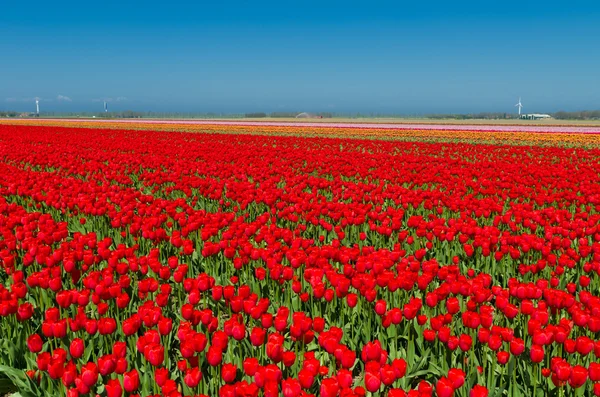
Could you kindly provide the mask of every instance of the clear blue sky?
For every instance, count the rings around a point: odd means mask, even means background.
[[[56,111],[102,110],[102,100],[108,99],[113,110],[218,112],[275,111],[315,111],[418,114],[440,112],[516,111],[514,105],[520,95],[527,113],[600,108],[600,2],[596,1],[377,1],[363,2],[341,1],[248,1],[196,2],[195,6],[177,1],[85,1],[5,1],[0,8],[0,109],[32,110],[34,97],[40,97],[42,109]]]

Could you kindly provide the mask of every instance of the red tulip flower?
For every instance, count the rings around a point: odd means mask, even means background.
[[[105,384],[105,388],[107,395],[107,397],[122,397],[123,394],[123,390],[120,383],[118,379],[111,379]]]
[[[436,384],[436,392],[439,397],[452,397],[454,394],[454,390],[453,385],[451,380],[445,377],[441,377]]]
[[[41,351],[42,350],[43,342],[41,338],[38,334],[32,334],[32,335],[28,337],[27,342],[28,349],[33,353],[37,353]]]
[[[195,368],[190,368],[185,371],[184,380],[184,382],[188,387],[193,388],[197,387],[200,382],[202,378],[202,373],[201,373],[199,368],[197,367],[193,367]]]
[[[469,397],[488,397],[488,390],[485,386],[479,385],[474,385],[469,394]]]
[[[136,369],[132,369],[132,370],[125,373],[124,372],[123,383],[124,390],[128,393],[132,393],[138,390],[140,384],[140,380],[138,371]]]

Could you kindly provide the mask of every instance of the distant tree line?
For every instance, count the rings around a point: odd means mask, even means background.
[[[425,115],[425,118],[436,119],[454,119],[458,120],[479,119],[486,119],[490,120],[497,119],[504,119],[517,118],[517,116],[508,113],[494,112],[479,112],[481,113],[465,114],[433,114]]]
[[[0,111],[0,117],[16,117],[21,113],[19,113],[15,111]]]
[[[278,111],[280,112],[272,112],[270,115],[270,117],[277,118],[293,118],[302,112],[284,112]]]
[[[142,118],[146,115],[145,114],[144,112],[138,112],[130,110],[125,110],[127,111],[113,112],[108,112],[102,113],[101,112],[100,117],[114,118]]]
[[[578,111],[572,112],[560,111],[553,114],[553,118],[564,120],[596,120],[600,119],[600,110],[593,111]]]
[[[162,118],[187,119],[199,118],[206,119],[229,118],[294,118],[301,112],[252,112],[243,114],[221,113],[210,112],[206,113],[184,112],[143,112],[127,110],[123,111],[99,112],[41,112],[40,117],[84,117],[107,118]],[[492,112],[485,112],[465,114],[437,114],[415,115],[383,114],[339,113],[319,112],[317,113],[309,113],[311,117],[327,118],[340,117],[361,118],[365,117],[378,118],[399,118],[440,119],[451,119],[458,120],[481,119],[491,120],[498,119],[517,119],[517,115],[512,113]],[[559,120],[600,120],[600,109],[591,111],[559,111],[549,114]],[[21,112],[10,110],[2,110],[0,114],[0,118],[13,118],[23,115],[32,115],[32,112]]]
[[[266,118],[267,116],[267,114],[263,112],[257,112],[253,113],[247,113],[243,116],[246,118]]]
[[[515,119],[519,117],[516,114],[492,112],[480,112],[482,113],[466,114],[434,114],[426,115],[425,118],[434,119],[454,119],[458,120],[479,119],[486,119],[490,120],[497,119]],[[571,112],[563,111],[554,112],[549,114],[556,119],[563,120],[600,120],[600,110],[596,110],[594,111],[575,111]]]

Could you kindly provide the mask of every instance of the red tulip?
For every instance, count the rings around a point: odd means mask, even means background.
[[[234,364],[226,363],[228,364],[223,364],[223,365],[221,369],[221,374],[222,378],[226,383],[230,383],[234,382],[236,378],[237,368]]]
[[[283,353],[282,360],[284,364],[285,367],[290,367],[294,364],[296,360],[296,356],[294,352],[292,351],[287,351]]]
[[[27,346],[30,351],[34,353],[38,353],[42,350],[43,342],[41,338],[38,334],[33,334],[27,338]]]
[[[168,369],[163,367],[161,368],[157,368],[155,371],[155,382],[159,387],[163,387],[169,379],[170,378],[170,374]]]
[[[441,377],[438,381],[436,385],[436,392],[439,397],[452,397],[454,394],[454,389],[452,385],[452,381],[445,377]]]
[[[379,390],[381,384],[381,380],[379,376],[379,374],[377,374],[370,372],[366,372],[365,375],[365,387],[369,392],[374,393]]]
[[[302,388],[307,389],[311,388],[314,382],[314,378],[315,378],[314,374],[310,371],[306,369],[303,369],[299,371],[298,375],[298,379],[302,387]]]
[[[193,367],[195,368],[190,368],[185,371],[184,380],[185,383],[188,387],[193,388],[197,387],[200,382],[202,378],[202,373],[201,373],[199,368],[197,367]]]
[[[98,322],[98,330],[101,335],[109,335],[115,332],[117,325],[115,319],[111,318],[101,318]]]
[[[244,373],[248,376],[254,376],[259,366],[259,361],[255,358],[246,358],[243,363],[243,367]]]
[[[140,384],[140,380],[138,371],[136,369],[132,369],[131,371],[124,373],[123,381],[123,385],[124,389],[127,393],[132,393],[138,390]]]
[[[297,379],[289,378],[282,381],[282,393],[284,397],[295,397],[300,395],[301,391],[301,387],[300,383]]]
[[[118,379],[111,379],[105,384],[105,388],[107,395],[107,397],[121,397],[123,394],[123,390],[120,383]]]
[[[81,379],[84,385],[88,387],[88,388],[92,386],[97,382],[98,376],[98,369],[96,365],[92,363],[86,363],[82,368],[80,374]]]
[[[596,382],[600,381],[600,364],[598,363],[593,362],[589,364],[588,372],[589,370],[589,377],[591,381]]]
[[[499,364],[504,365],[507,363],[510,357],[510,355],[508,352],[502,351],[498,351],[496,355],[497,356],[497,360]]]
[[[83,340],[79,338],[75,338],[71,343],[69,349],[69,351],[71,355],[74,359],[76,359],[80,358],[83,354],[85,348],[84,347],[84,342]]]
[[[488,390],[485,386],[479,385],[474,385],[469,394],[469,397],[488,397]]]
[[[98,358],[98,369],[100,373],[102,376],[106,376],[111,374],[115,371],[116,367],[116,362],[113,355],[111,354],[109,355],[104,355]]]
[[[256,327],[254,328],[253,328],[250,334],[250,340],[253,346],[260,346],[264,344],[266,335],[266,331],[265,330],[261,328]]]
[[[510,343],[510,351],[513,355],[517,356],[521,354],[522,354],[525,349],[524,341],[522,339],[518,338],[514,338]]]
[[[334,378],[324,378],[321,383],[320,391],[320,395],[323,397],[336,397],[338,394],[339,386],[337,380]]]
[[[375,312],[380,316],[382,316],[386,311],[386,301],[384,300],[380,300],[376,302],[375,307]]]
[[[452,386],[455,390],[459,388],[465,383],[465,379],[466,375],[465,372],[460,369],[456,368],[451,368],[448,373],[448,379],[452,382]]]
[[[222,352],[220,348],[214,346],[210,346],[207,353],[207,360],[210,366],[217,366],[221,363],[222,359]]]
[[[173,322],[170,318],[162,318],[158,323],[158,329],[160,334],[163,335],[167,335],[171,332],[172,328]]]
[[[163,363],[164,359],[165,351],[164,353],[164,348],[162,345],[154,344],[148,349],[147,354],[147,359],[150,363],[152,365],[156,367],[160,366]]]
[[[569,381],[569,385],[573,388],[578,388],[584,385],[586,381],[588,376],[588,372],[586,368],[579,365],[577,365],[572,368],[571,375]]]
[[[538,345],[534,345],[531,347],[530,356],[531,360],[535,363],[539,363],[543,360],[545,355],[544,351],[542,347]]]
[[[459,338],[459,346],[462,351],[467,351],[471,348],[472,344],[472,339],[469,335],[465,334],[461,334]]]

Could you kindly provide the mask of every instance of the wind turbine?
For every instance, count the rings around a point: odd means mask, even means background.
[[[39,117],[39,99],[36,98],[35,103],[36,101],[36,113]]]
[[[514,106],[518,107],[518,113],[520,117],[521,115],[521,111],[523,106],[521,102],[521,97],[519,97],[519,99],[518,103]]]
[[[108,112],[107,105],[107,101],[104,101],[104,110],[106,114]]]

